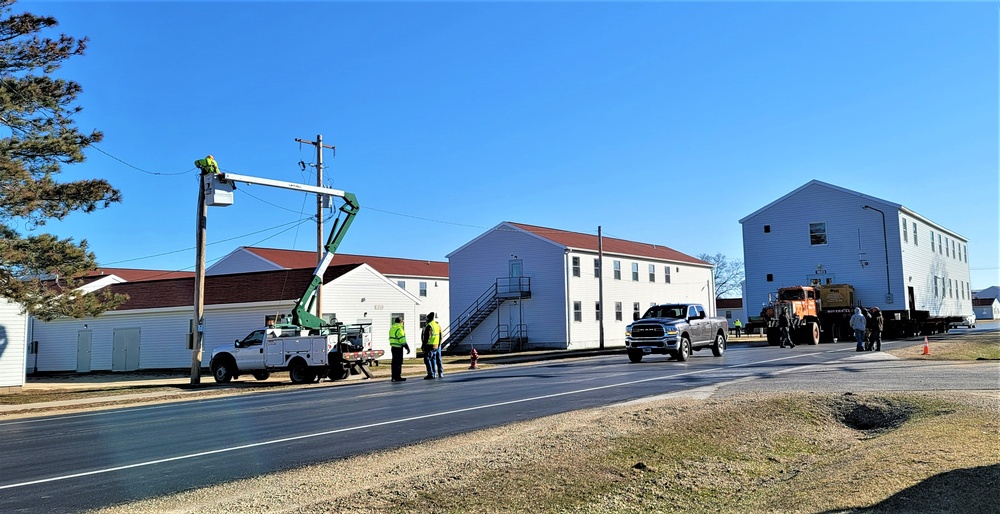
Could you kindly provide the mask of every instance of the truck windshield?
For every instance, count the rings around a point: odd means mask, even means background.
[[[805,292],[801,289],[793,289],[791,290],[785,290],[780,292],[780,299],[785,300],[805,300]]]
[[[683,305],[662,305],[649,308],[644,315],[643,318],[664,318],[681,319],[685,318],[687,306]]]

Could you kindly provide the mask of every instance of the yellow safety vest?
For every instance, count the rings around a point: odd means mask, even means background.
[[[406,345],[406,341],[404,329],[402,324],[393,324],[390,330],[390,345],[394,347],[402,347]]]
[[[742,325],[740,320],[738,319],[736,319],[734,323],[734,326],[739,327]]]
[[[428,339],[428,343],[432,348],[436,349],[439,345],[440,342],[441,328],[435,319],[434,321],[429,322],[427,326],[429,326],[431,330]]]

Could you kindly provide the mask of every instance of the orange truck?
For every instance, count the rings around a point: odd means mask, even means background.
[[[761,312],[761,318],[766,327],[768,345],[779,345],[780,336],[778,317],[782,311],[787,312],[790,320],[790,336],[795,344],[818,344],[822,342],[853,341],[853,331],[850,327],[849,320],[857,306],[866,313],[870,310],[856,301],[855,288],[848,284],[828,284],[815,286],[796,286],[781,288]],[[884,321],[884,338],[897,338],[946,332],[954,321],[961,320],[961,316],[941,317],[931,317],[928,311],[908,310],[891,310],[881,309]]]

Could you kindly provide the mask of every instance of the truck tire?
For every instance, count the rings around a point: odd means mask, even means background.
[[[315,379],[315,375],[303,361],[298,360],[292,364],[289,369],[289,375],[290,379],[293,384],[312,383]]]
[[[780,330],[775,327],[770,327],[766,329],[766,336],[767,342],[769,346],[778,346],[780,342]]]
[[[815,322],[807,322],[801,329],[801,333],[800,337],[803,343],[807,343],[813,345],[818,345],[820,342],[820,332],[819,325]]]
[[[721,357],[725,351],[726,347],[726,340],[724,335],[721,332],[716,335],[715,341],[712,347],[712,352],[715,357]]]
[[[211,368],[214,378],[217,383],[227,383],[232,380],[235,367],[229,358],[222,358],[220,359],[213,359],[211,363]]]
[[[678,349],[676,353],[676,357],[678,361],[684,362],[688,360],[691,354],[691,345],[689,340],[687,336],[682,336],[680,340]]]
[[[271,374],[267,371],[256,371],[251,374],[253,375],[255,379],[263,381],[268,379],[270,375]]]
[[[628,352],[628,357],[631,363],[640,363],[643,357],[643,352],[639,350],[634,350],[630,349]]]
[[[350,375],[350,364],[337,358],[336,360],[331,360],[332,363],[327,376],[334,381],[347,379]]]

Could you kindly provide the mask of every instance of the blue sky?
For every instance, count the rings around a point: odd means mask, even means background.
[[[99,129],[106,135],[85,164],[65,167],[64,180],[104,176],[123,192],[125,202],[94,214],[76,214],[41,228],[64,237],[87,240],[103,266],[193,271],[197,178],[192,161],[211,153],[227,172],[314,184],[314,171],[297,162],[315,163],[315,149],[295,142],[321,135],[338,150],[325,154],[327,185],[357,194],[361,210],[340,252],[437,260],[504,220],[590,233],[665,245],[691,255],[720,253],[742,260],[741,218],[814,178],[901,204],[969,239],[973,289],[1000,284],[998,153],[998,3],[747,3],[657,2],[533,3],[47,2],[18,3],[14,9],[56,16],[60,32],[91,38],[86,55],[69,60],[59,73],[82,84],[80,129]],[[241,186],[233,206],[209,209],[209,262],[242,245],[315,250],[315,225],[299,222],[315,213],[315,200],[302,194],[258,186]],[[673,230],[649,231],[648,219],[674,219]]]

